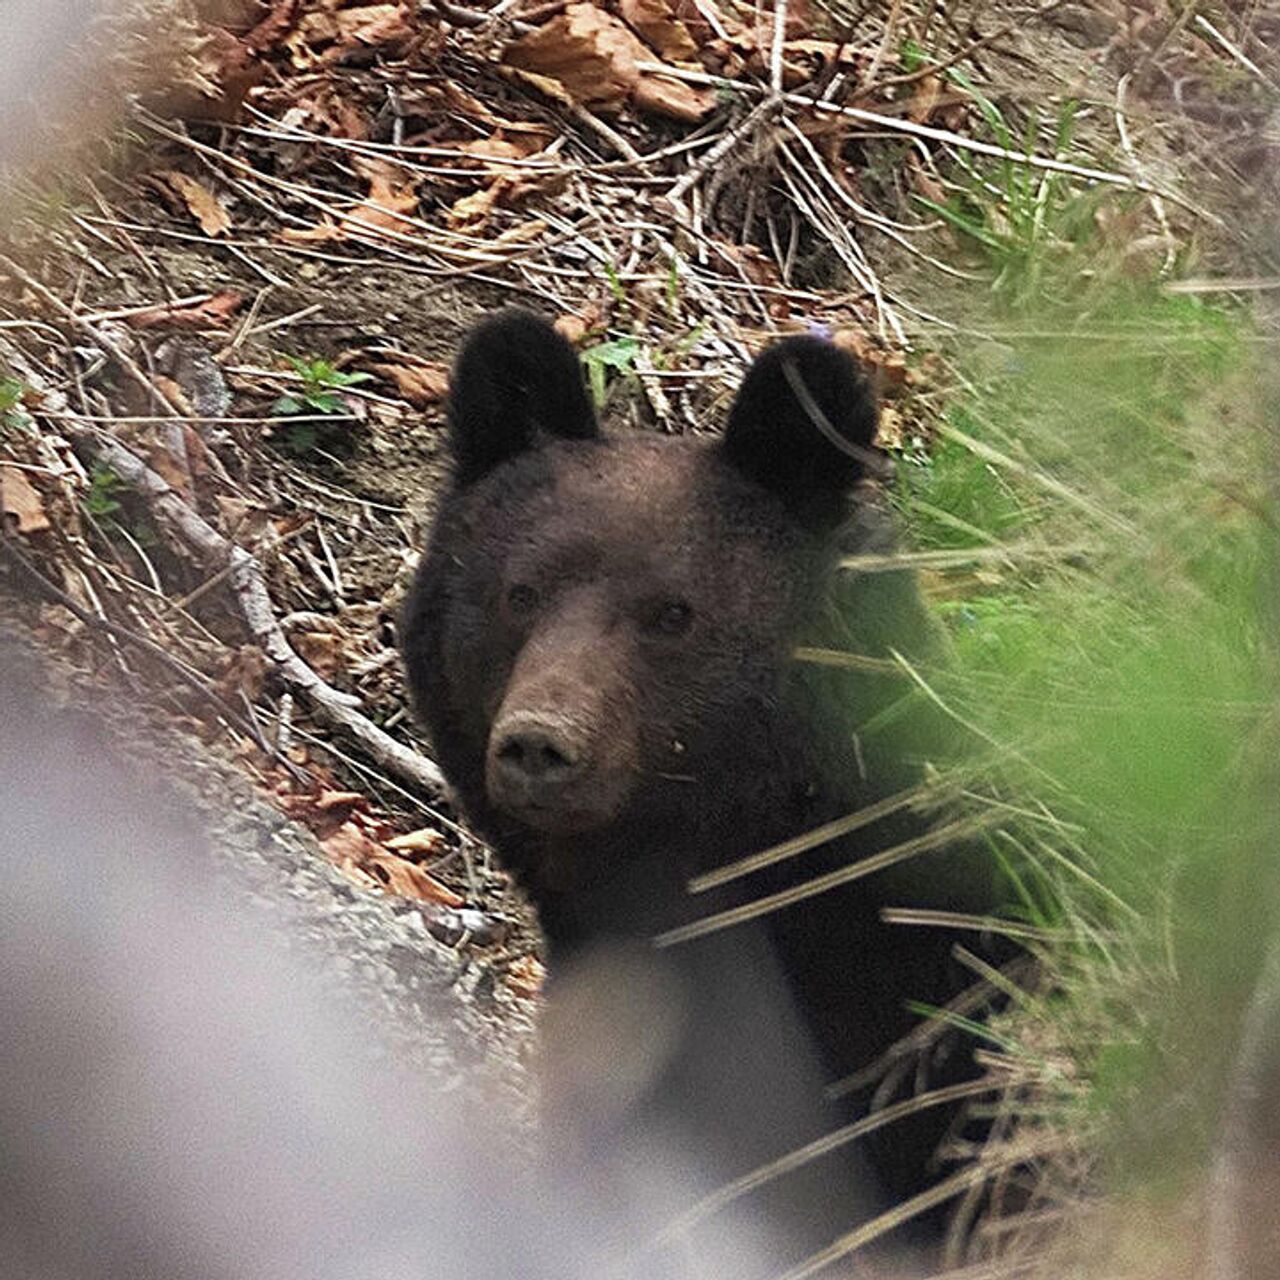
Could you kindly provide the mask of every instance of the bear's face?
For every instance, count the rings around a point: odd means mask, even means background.
[[[449,543],[474,549],[458,554],[442,656],[448,687],[478,693],[474,707],[454,707],[470,723],[473,750],[484,740],[485,800],[508,817],[545,832],[579,832],[611,823],[648,793],[704,787],[726,762],[703,758],[702,748],[719,749],[710,730],[746,716],[751,706],[777,700],[777,684],[799,609],[823,560],[821,546],[785,515],[776,499],[745,479],[713,451],[696,445],[638,437],[626,440],[551,443],[536,456],[510,461],[476,483],[454,507],[457,529],[441,532]]]
[[[548,325],[522,313],[502,313],[473,334],[455,368],[450,412],[458,480],[443,504],[405,616],[404,645],[410,681],[443,766],[471,816],[507,857],[527,863],[531,850],[591,845],[600,870],[600,845],[620,857],[641,857],[637,843],[670,845],[682,836],[713,844],[719,828],[740,827],[757,795],[772,803],[771,782],[792,768],[795,736],[782,703],[790,649],[815,608],[831,565],[831,537],[874,434],[875,409],[855,365],[835,348],[811,338],[790,339],[756,361],[736,401],[724,441],[712,444],[653,436],[603,437],[598,433],[574,352]]]

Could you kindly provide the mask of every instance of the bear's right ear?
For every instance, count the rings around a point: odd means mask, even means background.
[[[542,318],[524,310],[509,308],[495,314],[472,330],[455,361],[451,377],[448,412],[457,483],[465,485],[479,478],[499,463],[533,446],[540,433],[568,439],[586,439],[598,436],[598,426],[584,384],[580,362],[571,344]]]

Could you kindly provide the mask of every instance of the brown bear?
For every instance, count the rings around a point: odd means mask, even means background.
[[[867,544],[880,520],[863,479],[877,464],[877,406],[866,376],[850,355],[816,336],[787,337],[752,363],[718,440],[600,433],[574,349],[541,318],[511,309],[484,321],[465,342],[452,375],[449,421],[456,468],[402,618],[402,647],[414,702],[463,808],[532,898],[547,938],[552,1054],[596,1149],[653,1146],[699,1175],[676,1186],[659,1212],[684,1208],[699,1189],[743,1175],[867,1111],[868,1090],[831,1102],[823,1087],[869,1067],[920,1020],[910,1002],[942,1006],[969,984],[952,959],[953,931],[883,923],[884,905],[990,911],[994,902],[990,871],[972,849],[936,848],[840,883],[851,863],[923,836],[928,824],[911,802],[920,780],[922,739],[905,737],[911,685],[893,665],[893,652],[932,656],[933,632],[913,580],[905,572],[841,573],[840,557]],[[929,1107],[733,1199],[747,1223],[766,1222],[770,1241],[735,1254],[731,1273],[745,1277],[794,1263],[882,1207],[923,1191],[943,1173],[933,1154],[956,1118],[956,1107]],[[697,878],[876,804],[843,835],[707,888]],[[971,1045],[951,1046],[876,1100],[972,1077]],[[841,667],[794,660],[799,645],[869,657]],[[746,906],[739,920],[689,938],[690,922]],[[595,1097],[576,1061],[586,1059],[617,1078]],[[836,881],[823,893],[804,892],[824,875]]]

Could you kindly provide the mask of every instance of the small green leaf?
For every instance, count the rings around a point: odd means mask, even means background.
[[[373,375],[366,372],[347,373],[334,371],[329,380],[331,385],[341,387],[355,386],[372,380]]]
[[[318,413],[325,414],[345,414],[349,412],[348,407],[342,396],[335,392],[325,391],[304,393],[303,399],[306,405]]]

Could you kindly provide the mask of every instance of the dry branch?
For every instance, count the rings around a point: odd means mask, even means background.
[[[352,737],[380,766],[429,797],[439,799],[448,794],[447,784],[435,763],[391,737],[356,709],[357,700],[326,683],[295,652],[278,623],[259,563],[248,551],[225,538],[188,505],[167,482],[121,443],[97,430],[73,428],[73,439],[88,449],[145,499],[156,517],[190,550],[211,566],[230,567],[230,583],[253,639],[266,654],[288,686],[305,698],[318,718]]]
[[[319,720],[346,733],[382,768],[424,796],[438,800],[448,797],[448,786],[435,763],[391,737],[357,709],[357,700],[328,684],[296,653],[279,625],[258,559],[214,529],[158,474],[129,449],[100,428],[80,419],[70,408],[64,395],[34,371],[30,363],[0,334],[0,348],[7,362],[43,397],[43,407],[55,413],[67,428],[71,440],[104,464],[143,498],[154,516],[172,536],[209,567],[226,572],[248,630],[287,686],[305,699]]]

